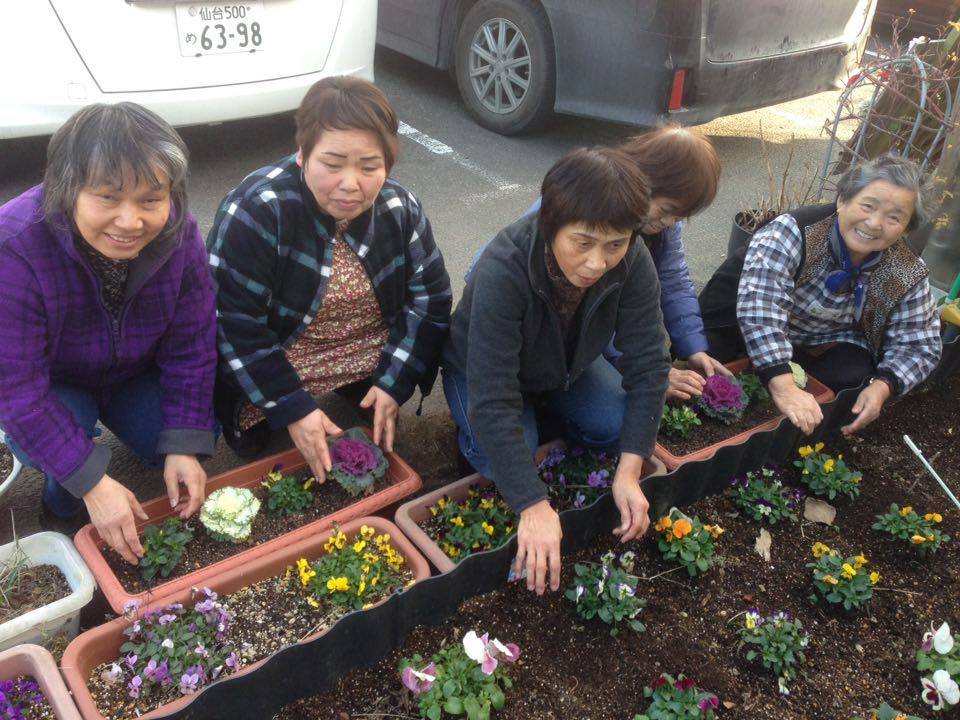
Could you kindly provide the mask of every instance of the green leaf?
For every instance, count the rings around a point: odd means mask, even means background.
[[[488,689],[488,694],[492,707],[497,710],[501,710],[505,704],[505,695],[497,685],[494,685]]]
[[[457,693],[457,684],[451,679],[447,679],[444,683],[442,687],[442,692],[445,697],[449,698],[453,696]]]
[[[426,715],[429,720],[440,720],[442,714],[441,707],[437,704],[432,704],[427,708]]]
[[[463,706],[469,720],[479,720],[480,716],[480,705],[476,697],[471,695],[463,698]]]
[[[452,715],[459,715],[464,713],[464,704],[460,697],[453,697],[448,697],[444,703],[443,708],[444,711]]]

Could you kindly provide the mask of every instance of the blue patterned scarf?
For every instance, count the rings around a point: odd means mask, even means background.
[[[881,252],[873,252],[858,266],[854,265],[851,259],[845,242],[841,236],[838,221],[832,228],[829,241],[831,252],[836,263],[840,268],[829,273],[825,282],[826,289],[834,293],[849,292],[852,288],[854,295],[854,311],[856,320],[860,322],[866,293],[866,282],[862,274],[877,264],[881,257]]]

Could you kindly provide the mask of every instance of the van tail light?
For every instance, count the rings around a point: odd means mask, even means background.
[[[685,69],[676,69],[674,73],[670,95],[668,109],[670,111],[678,111],[682,109],[682,104],[686,71]]]

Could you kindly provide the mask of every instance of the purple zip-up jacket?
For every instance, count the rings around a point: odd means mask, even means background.
[[[215,300],[204,243],[193,216],[188,214],[178,238],[159,237],[146,246],[130,266],[123,308],[116,322],[101,300],[101,281],[81,257],[65,219],[47,223],[42,210],[43,185],[38,185],[0,207],[0,426],[43,471],[51,475],[77,498],[89,491],[105,475],[111,454],[106,445],[92,442],[51,389],[52,384],[63,383],[88,388],[103,403],[118,384],[153,368],[160,368],[163,427],[156,446],[158,454],[212,454],[214,444],[212,398],[216,361],[215,337],[216,331]]]

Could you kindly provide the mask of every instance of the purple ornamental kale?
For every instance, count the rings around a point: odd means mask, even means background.
[[[335,443],[332,453],[333,464],[339,469],[355,477],[362,476],[374,470],[379,465],[379,459],[373,447],[368,443],[358,439],[344,438]]]
[[[737,381],[720,374],[716,374],[706,379],[698,405],[698,409],[708,416],[726,424],[730,424],[740,419],[747,405],[746,395],[741,386]]]

